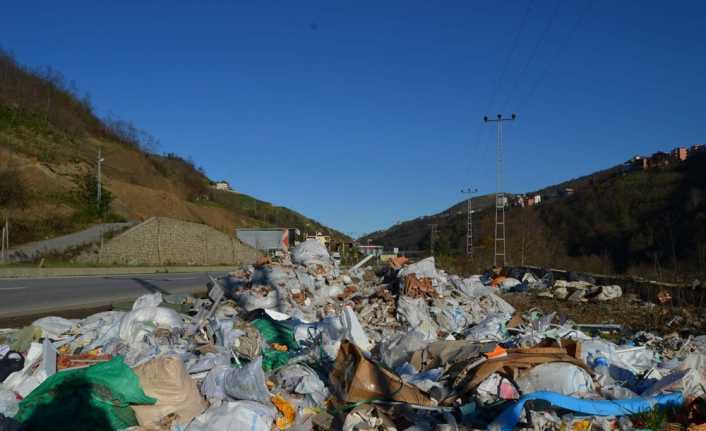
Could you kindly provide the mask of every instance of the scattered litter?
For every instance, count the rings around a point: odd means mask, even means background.
[[[634,333],[615,323],[578,324],[559,316],[534,309],[520,313],[503,298],[516,292],[538,301],[534,295],[577,308],[629,298],[621,286],[572,272],[563,280],[549,272],[496,268],[487,273],[464,278],[438,269],[433,257],[410,263],[406,257],[393,257],[382,267],[374,267],[370,256],[349,269],[339,266],[318,239],[298,244],[292,252],[261,259],[220,279],[212,278],[207,298],[157,293],[143,295],[122,311],[101,312],[80,320],[46,316],[23,328],[0,330],[0,429],[50,429],[51,424],[64,423],[68,429],[130,429],[134,431],[279,430],[370,430],[552,429],[593,430],[633,429],[645,423],[645,415],[666,407],[678,409],[668,420],[699,430],[706,424],[706,337],[676,329],[691,317],[677,314],[665,316],[664,324],[673,334]],[[668,305],[672,297],[667,290],[657,293],[657,300]]]

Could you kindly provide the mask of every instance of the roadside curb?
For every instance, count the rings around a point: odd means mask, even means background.
[[[229,272],[239,268],[236,266],[186,266],[182,267],[120,267],[112,268],[108,267],[68,268],[4,268],[0,267],[0,279],[29,278],[74,277],[89,276],[119,275],[152,274],[186,273],[203,272]]]

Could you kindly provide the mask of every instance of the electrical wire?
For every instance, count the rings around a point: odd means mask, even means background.
[[[494,83],[494,87],[489,101],[485,106],[487,107],[486,112],[489,112],[492,108],[502,83],[511,59],[517,48],[520,36],[526,24],[530,12],[531,12],[534,0],[529,0],[526,7],[519,26],[518,27],[507,55],[501,69],[500,74]],[[481,153],[481,158],[476,160],[484,161],[488,150],[488,141],[481,142],[481,134],[483,127],[483,123],[479,122],[476,130],[474,143],[472,153],[476,154]],[[481,166],[487,168],[488,164],[483,162]],[[482,144],[482,151],[480,147]],[[471,163],[474,162],[472,158]]]
[[[533,0],[529,0],[520,25],[516,33],[512,44],[501,70],[500,74],[496,80],[493,92],[492,93],[490,101],[487,106],[489,110],[492,109],[495,99],[504,79],[508,66],[513,55],[516,50],[519,40],[519,38],[526,23],[533,4]]]
[[[574,35],[582,23],[584,18],[592,6],[593,0],[587,0],[586,5],[579,14],[573,26],[570,30],[563,42],[557,49],[555,54],[547,64],[543,72],[539,75],[530,88],[530,90],[518,106],[518,110],[524,108],[535,92],[541,84],[551,68],[561,56],[568,46]]]
[[[561,4],[561,0],[556,0],[552,14],[547,22],[530,55],[524,65],[521,71],[517,76],[509,93],[501,109],[504,110],[515,92],[522,78],[527,72],[531,64],[534,60],[546,36],[551,28],[559,10]]]

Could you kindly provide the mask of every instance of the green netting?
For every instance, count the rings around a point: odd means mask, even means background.
[[[256,319],[251,322],[257,329],[268,345],[262,347],[263,364],[263,370],[268,371],[276,369],[286,365],[289,361],[293,352],[298,350],[299,346],[294,336],[292,328],[285,324],[274,320],[266,315]],[[271,343],[285,344],[288,348],[288,352],[280,352],[270,347]]]
[[[15,419],[22,423],[30,430],[118,430],[138,425],[131,404],[155,404],[157,400],[146,395],[140,385],[139,378],[123,361],[122,357],[118,356],[107,362],[81,369],[58,372],[47,379],[21,402]]]

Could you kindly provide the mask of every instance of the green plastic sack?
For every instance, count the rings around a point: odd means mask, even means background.
[[[51,376],[20,402],[19,411],[15,418],[31,431],[88,430],[118,430],[138,425],[131,404],[155,404],[157,400],[146,395],[141,387],[137,376],[123,361],[122,357],[118,356],[109,361],[85,368],[59,372]]]
[[[268,371],[276,369],[285,365],[289,362],[292,352],[297,351],[299,346],[295,338],[291,327],[275,320],[264,314],[263,316],[252,321],[251,322],[257,329],[267,343],[267,346],[263,346],[262,350],[263,362],[263,370]],[[288,346],[288,351],[283,352],[273,349],[269,346],[274,343],[282,344]]]

